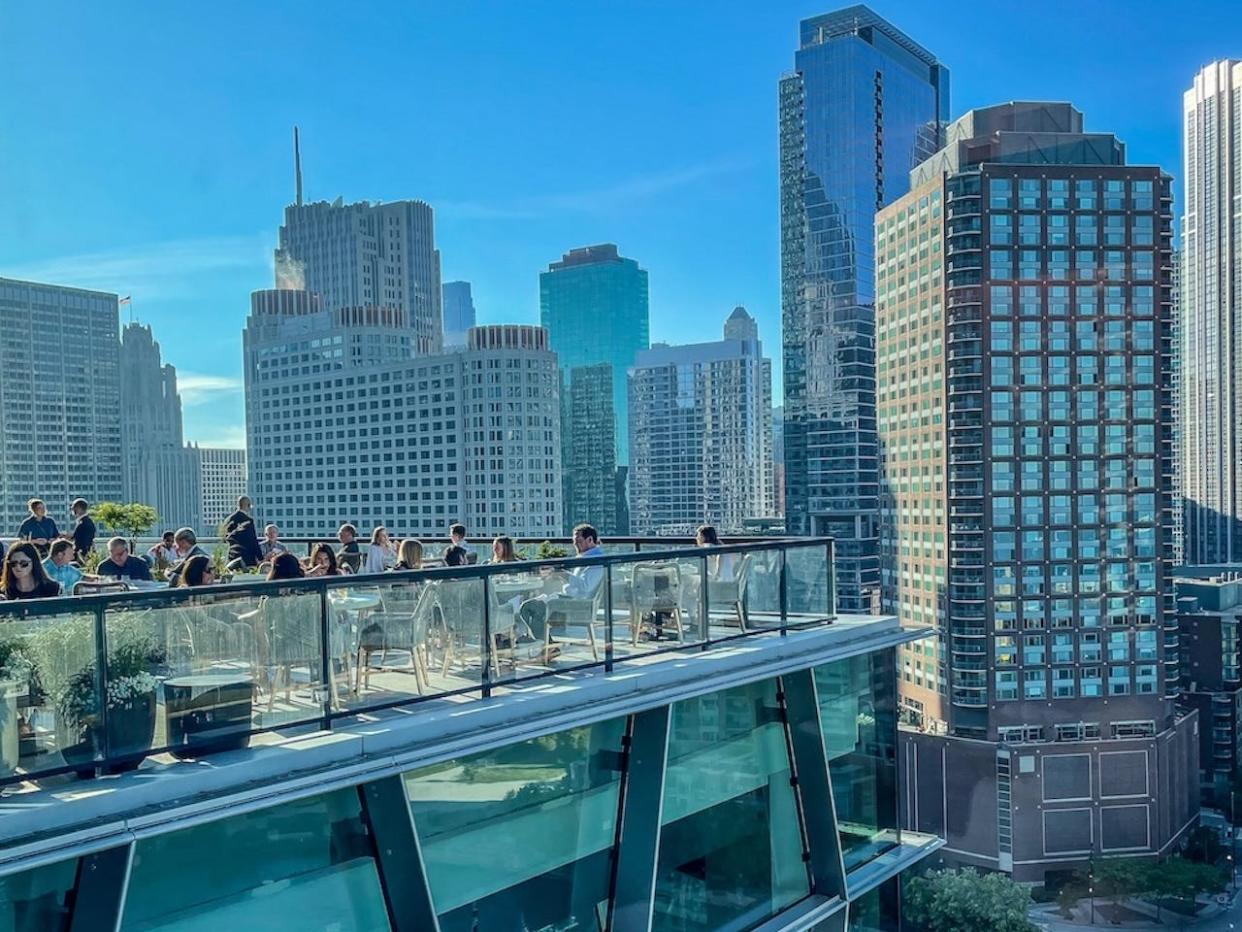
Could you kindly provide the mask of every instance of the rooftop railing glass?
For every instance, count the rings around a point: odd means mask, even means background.
[[[0,604],[0,784],[32,783],[63,774],[86,776],[135,768],[149,757],[195,758],[269,737],[332,727],[334,722],[441,697],[462,701],[496,695],[529,681],[574,670],[611,670],[664,652],[708,650],[715,644],[830,623],[834,617],[833,541],[823,538],[772,539],[707,548],[682,547],[677,541],[630,538],[602,556],[282,581],[236,581],[208,587],[134,591]]]

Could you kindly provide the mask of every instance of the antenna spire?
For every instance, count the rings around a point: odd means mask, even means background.
[[[295,204],[299,207],[303,205],[302,188],[302,177],[300,157],[299,128],[295,125],[293,130],[294,140],[295,172]]]

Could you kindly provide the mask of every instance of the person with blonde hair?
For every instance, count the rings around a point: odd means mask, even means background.
[[[510,563],[519,561],[512,538],[503,535],[495,538],[492,543],[492,563]]]
[[[363,573],[383,573],[393,561],[393,551],[389,536],[385,527],[379,526],[373,530],[370,544],[367,551]]]
[[[398,562],[393,566],[393,571],[402,571],[417,570],[422,568],[423,552],[423,546],[418,539],[404,539],[398,549]]]

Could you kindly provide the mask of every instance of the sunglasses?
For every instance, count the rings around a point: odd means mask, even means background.
[[[28,560],[12,560],[7,564],[11,567],[16,568],[30,568],[32,565],[32,561]]]

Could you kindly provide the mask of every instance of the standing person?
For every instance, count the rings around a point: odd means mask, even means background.
[[[88,502],[82,498],[77,498],[71,504],[71,512],[75,520],[72,538],[75,559],[81,562],[93,548],[97,533],[96,525],[88,513],[89,509]]]
[[[60,584],[48,577],[40,562],[36,546],[30,542],[21,542],[13,545],[7,553],[0,576],[0,596],[7,600],[18,600],[48,598],[58,596],[61,591]]]
[[[99,563],[95,574],[101,577],[113,577],[140,580],[151,580],[150,570],[146,562],[129,554],[128,542],[124,538],[115,537],[108,541],[109,558]]]
[[[224,524],[225,542],[230,546],[227,559],[229,563],[239,560],[247,567],[257,566],[262,558],[254,521],[250,513],[252,506],[251,500],[246,496],[240,496],[237,501],[237,510],[226,518]]]
[[[59,531],[53,519],[47,516],[46,504],[40,499],[32,499],[28,501],[29,515],[21,524],[18,529],[18,537],[35,545],[40,557],[46,556],[51,542],[59,536]]]
[[[67,540],[57,540],[51,545],[49,557],[43,561],[43,568],[48,577],[60,585],[63,593],[67,595],[72,594],[74,587],[83,577],[83,573],[72,562],[75,547],[73,543]]]
[[[385,527],[379,526],[373,530],[371,541],[367,552],[364,573],[383,573],[392,561],[394,556],[388,534]]]
[[[287,547],[278,540],[279,530],[274,524],[268,524],[264,530],[264,539],[260,546],[262,562],[272,561],[278,556],[289,552]]]

